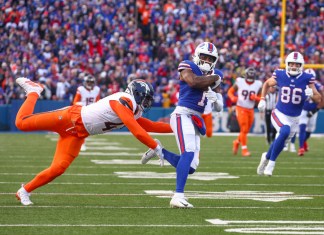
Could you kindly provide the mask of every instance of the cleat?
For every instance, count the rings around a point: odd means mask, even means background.
[[[251,156],[251,154],[247,149],[246,149],[242,150],[241,156],[242,155],[243,157],[247,157]]]
[[[26,206],[31,205],[33,204],[30,199],[29,196],[30,198],[30,193],[27,192],[23,186],[24,186],[23,184],[19,190],[18,190],[16,194],[16,198],[21,202],[21,204]]]
[[[275,162],[273,161],[271,161],[271,162],[266,165],[268,166],[266,166],[264,171],[264,175],[268,176],[272,176],[273,171],[275,166]]]
[[[303,156],[305,152],[305,149],[303,148],[299,148],[298,152],[298,156]]]
[[[303,147],[305,151],[306,152],[310,151],[309,150],[307,142],[305,140],[304,145]]]
[[[87,148],[85,144],[82,144],[80,151],[86,151],[87,149]]]
[[[234,140],[233,143],[233,149],[232,150],[234,155],[236,155],[238,151],[239,145],[240,144],[238,140]]]
[[[145,164],[152,159],[156,157],[158,157],[155,153],[155,151],[154,150],[150,148],[150,149],[146,151],[143,155],[141,159],[141,163],[144,164]],[[154,139],[158,144],[159,145],[163,148],[163,147],[158,139]],[[162,166],[163,159],[159,159],[160,161],[160,165]]]
[[[37,93],[39,97],[40,95],[43,90],[44,89],[42,85],[36,83],[31,81],[31,80],[24,77],[20,77],[16,79],[16,83],[25,90],[27,96],[28,95],[31,93]]]
[[[283,148],[283,151],[288,151],[288,145],[284,145],[286,146]]]
[[[176,197],[174,195],[170,202],[170,207],[173,208],[193,208],[193,205],[188,202],[186,198],[182,197]]]
[[[263,175],[264,173],[264,171],[269,161],[270,160],[266,158],[266,156],[267,152],[263,152],[265,153],[262,153],[260,163],[257,169],[257,174],[259,175]]]
[[[295,145],[291,143],[290,146],[290,150],[288,151],[292,152],[296,152]]]

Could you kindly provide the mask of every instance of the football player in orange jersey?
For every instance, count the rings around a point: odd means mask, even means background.
[[[233,154],[236,155],[238,151],[239,146],[241,143],[241,155],[245,157],[252,155],[248,150],[247,145],[247,135],[249,131],[252,126],[254,119],[254,110],[255,102],[260,101],[260,95],[262,86],[262,82],[256,79],[256,70],[252,67],[250,67],[245,70],[245,78],[239,77],[237,78],[235,83],[228,91],[228,96],[234,104],[236,102],[236,112],[238,123],[240,128],[240,132],[238,138],[233,141]],[[237,97],[235,94],[237,91]]]
[[[172,132],[170,125],[166,123],[152,121],[142,117],[142,113],[150,109],[152,104],[154,91],[152,87],[148,82],[138,79],[129,83],[125,92],[119,92],[108,96],[95,103],[86,106],[74,105],[64,108],[48,112],[33,114],[34,108],[39,96],[43,89],[41,85],[35,83],[24,77],[16,78],[16,83],[24,89],[27,94],[27,98],[19,110],[16,117],[16,124],[17,128],[23,131],[51,131],[59,134],[59,138],[53,160],[49,167],[36,175],[31,181],[21,187],[16,194],[17,199],[24,205],[31,205],[30,193],[36,189],[50,182],[65,172],[65,171],[78,155],[82,144],[85,138],[90,135],[100,134],[126,126],[133,135],[141,142],[155,151],[156,155],[163,159],[162,148],[147,132],[168,133]]]
[[[97,102],[100,98],[100,89],[99,87],[95,85],[95,77],[90,74],[85,74],[84,79],[83,85],[78,87],[77,90],[76,94],[73,101],[73,105],[79,105],[83,106],[91,104]],[[86,151],[86,147],[85,140],[81,147],[81,151]]]

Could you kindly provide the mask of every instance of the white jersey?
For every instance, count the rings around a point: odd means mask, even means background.
[[[135,116],[136,108],[137,110],[137,105],[133,96],[127,93],[123,92],[119,92],[114,94],[113,94],[101,99],[97,102],[87,106],[83,106],[81,110],[81,115],[84,126],[90,135],[102,134],[103,133],[108,132],[114,129],[118,129],[124,127],[124,123],[121,120],[111,108],[109,102],[111,100],[115,100],[119,101],[120,97],[125,97],[131,101],[133,109],[134,117],[136,120],[142,116],[142,112],[137,112]]]
[[[81,97],[81,99],[78,103],[78,104],[83,106],[91,104],[95,102],[100,92],[100,88],[97,86],[93,86],[95,87],[91,90],[90,91],[83,86],[81,86],[77,88],[77,93],[79,93]]]
[[[254,94],[257,95],[262,87],[262,82],[258,80],[255,80],[252,84],[248,84],[245,79],[245,78],[238,77],[235,84],[236,84],[238,88],[237,95],[238,93],[238,97],[237,106],[243,107],[244,108],[253,109],[255,105],[255,101],[250,99],[250,95]]]

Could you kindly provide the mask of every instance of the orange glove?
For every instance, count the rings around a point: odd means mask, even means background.
[[[259,102],[260,101],[260,97],[254,94],[251,94],[249,98],[250,98],[250,100]]]
[[[238,97],[237,96],[234,96],[230,97],[232,103],[237,103]]]

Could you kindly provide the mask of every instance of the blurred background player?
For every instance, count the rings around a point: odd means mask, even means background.
[[[323,85],[316,81],[315,83],[315,87],[322,97],[321,102],[317,104],[312,101],[314,100],[310,99],[307,99],[304,104],[303,109],[300,116],[299,123],[299,145],[298,154],[299,156],[303,156],[306,150],[307,151],[308,151],[308,147],[307,140],[315,129],[317,120],[318,110],[324,107],[324,90]],[[316,74],[314,70],[312,69],[306,69],[305,72],[311,74],[316,80]]]
[[[236,103],[236,114],[240,129],[239,135],[237,139],[233,141],[233,154],[236,155],[239,147],[241,143],[241,155],[244,157],[250,156],[252,154],[248,151],[247,142],[247,136],[253,123],[254,119],[254,111],[255,103],[261,100],[259,96],[261,91],[262,86],[262,82],[256,79],[257,74],[255,68],[250,67],[245,70],[245,77],[238,77],[234,85],[229,89],[227,94],[233,103]],[[234,94],[237,93],[237,96]]]
[[[315,83],[315,79],[313,75],[303,72],[304,60],[303,56],[298,52],[292,52],[285,59],[286,70],[280,69],[275,70],[273,74],[263,85],[261,97],[258,107],[260,112],[264,112],[266,104],[264,98],[268,92],[269,87],[276,86],[279,88],[278,102],[277,102],[276,107],[272,113],[271,120],[278,133],[276,138],[268,150],[269,151],[263,153],[261,157],[260,163],[257,169],[257,174],[271,176],[275,167],[275,162],[287,142],[294,136],[298,129],[299,117],[302,111],[305,100],[311,98],[314,102],[319,103],[321,100],[321,96],[316,89],[314,83]]]
[[[39,173],[30,181],[19,189],[16,194],[17,199],[23,204],[27,206],[33,204],[30,199],[30,193],[36,189],[45,185],[64,173],[74,160],[78,157],[80,150],[85,138],[90,135],[102,134],[125,126],[139,141],[151,149],[160,158],[162,158],[162,147],[146,132],[169,133],[173,132],[170,125],[162,122],[154,122],[141,116],[149,110],[153,102],[154,90],[150,83],[139,79],[129,83],[125,92],[118,92],[101,99],[97,102],[85,106],[75,105],[52,111],[33,114],[35,106],[40,94],[44,90],[42,86],[23,77],[16,78],[16,83],[24,89],[27,95],[26,99],[18,111],[16,118],[16,125],[19,130],[24,131],[50,131],[58,133],[59,137],[51,165]]]
[[[277,102],[278,95],[278,91],[276,87],[275,86],[269,88],[269,92],[267,94],[265,98],[266,103],[265,114],[266,132],[266,137],[268,145],[270,145],[274,140],[277,132],[275,128],[273,126],[271,122],[271,114],[274,109]]]
[[[73,105],[79,105],[84,106],[97,102],[100,98],[100,89],[99,87],[95,85],[95,77],[90,74],[85,74],[84,79],[83,85],[78,87],[77,90],[76,94],[73,101]],[[81,151],[86,151],[86,147],[85,140],[81,148]]]
[[[223,107],[218,104],[220,103],[216,103],[211,100],[208,99],[205,108],[204,112],[202,115],[202,117],[205,123],[206,129],[206,137],[210,138],[211,137],[213,136],[213,110],[214,110],[218,113],[222,112],[223,111]],[[220,92],[219,95],[221,95]]]
[[[174,208],[192,208],[193,206],[184,195],[184,191],[187,179],[189,174],[193,174],[196,170],[199,164],[200,142],[200,135],[205,135],[206,130],[202,116],[208,99],[214,102],[215,106],[223,107],[223,102],[222,95],[212,90],[218,90],[223,76],[222,72],[214,68],[218,59],[218,53],[216,47],[211,42],[203,42],[196,47],[192,61],[186,60],[179,63],[178,70],[180,73],[180,80],[179,101],[174,111],[171,115],[170,124],[175,135],[180,155],[168,151],[163,148],[163,156],[172,166],[176,168],[176,190],[170,202],[170,206]],[[146,164],[151,159],[156,156],[153,150],[149,149],[142,157],[142,164]]]

